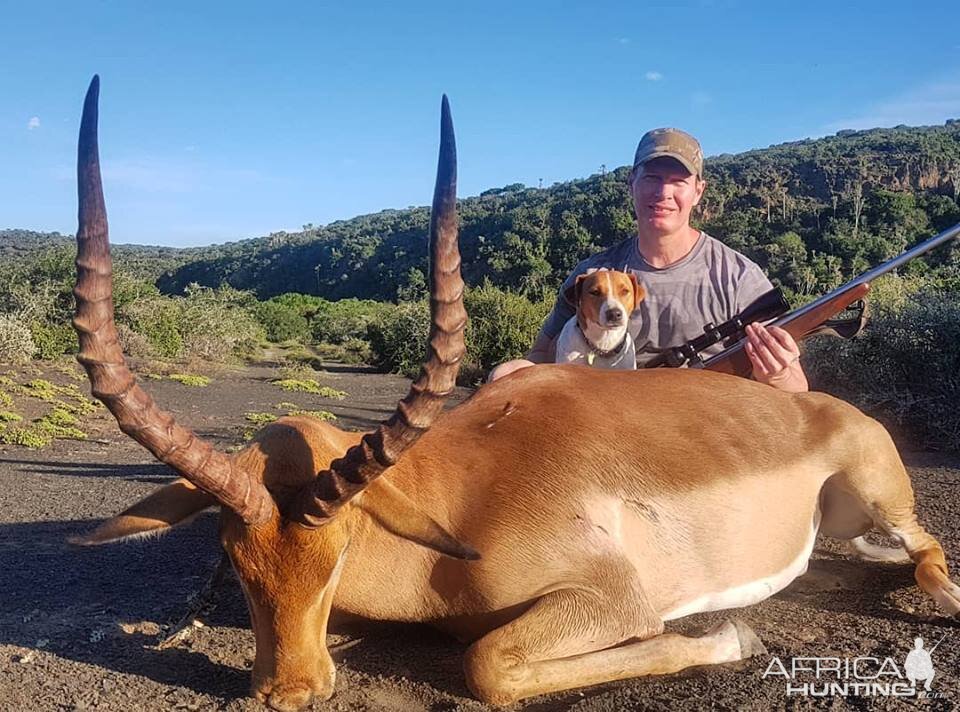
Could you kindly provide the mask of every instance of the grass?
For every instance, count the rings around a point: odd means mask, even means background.
[[[347,397],[348,393],[321,384],[315,380],[283,378],[272,382],[277,386],[286,391],[291,392],[305,392],[317,395],[326,398],[341,400]]]
[[[57,439],[83,440],[88,434],[81,429],[81,417],[97,411],[102,405],[86,396],[75,383],[59,385],[43,378],[34,378],[23,383],[18,383],[8,375],[0,376],[0,384],[7,389],[0,392],[0,444],[21,446],[33,449],[41,449]],[[47,404],[48,412],[26,424],[23,416],[13,410],[14,399],[11,394]],[[54,366],[54,369],[68,376],[67,368]]]
[[[46,415],[33,421],[29,427],[7,428],[0,430],[0,443],[11,445],[18,445],[32,449],[40,449],[48,445],[55,439],[85,440],[88,434],[76,427],[79,423],[76,417],[69,412],[61,408],[55,408]]]
[[[32,427],[26,428],[9,429],[0,431],[0,443],[11,445],[17,445],[33,449],[41,449],[50,443],[53,437]]]
[[[310,366],[304,363],[289,363],[279,369],[279,376],[283,379],[297,380],[295,379],[312,380],[317,371]]]
[[[315,418],[324,421],[329,421],[336,420],[337,416],[329,411],[319,410],[293,410],[286,414],[292,416],[303,416]]]
[[[168,376],[168,379],[175,381],[187,386],[196,387],[205,387],[209,385],[211,381],[211,379],[205,376],[175,373]]]
[[[18,395],[39,400],[51,404],[56,408],[61,408],[82,415],[90,414],[103,406],[99,403],[86,397],[76,384],[58,385],[44,379],[34,379],[24,384],[20,385],[13,382],[3,384],[8,386],[10,390]],[[6,399],[0,399],[0,406],[4,403]]]
[[[244,429],[242,437],[244,442],[249,442],[263,425],[276,421],[278,418],[275,414],[269,413],[247,412],[244,418],[254,424],[254,427],[249,427]],[[314,418],[323,421],[331,421],[337,419],[336,415],[328,411],[322,410],[311,410],[295,409],[290,411],[285,415],[292,416],[301,416]],[[295,404],[289,403],[282,403],[281,405],[289,405],[296,408]]]

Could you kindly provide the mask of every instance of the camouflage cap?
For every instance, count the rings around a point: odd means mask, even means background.
[[[648,132],[641,138],[635,154],[634,169],[650,160],[661,157],[671,157],[678,161],[693,174],[702,177],[703,173],[703,153],[698,141],[691,135],[681,130],[674,128],[658,128]]]

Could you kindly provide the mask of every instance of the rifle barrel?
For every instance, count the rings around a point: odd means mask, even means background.
[[[873,280],[922,255],[960,235],[960,222],[952,227],[926,240],[901,254],[854,278],[846,283],[811,302],[795,310],[789,312],[772,322],[771,326],[782,326],[806,315],[810,312],[819,309],[842,293],[851,291],[850,303],[860,297]],[[738,343],[700,364],[692,364],[692,367],[718,368],[732,358],[738,358],[744,347],[745,339],[741,339]]]
[[[959,236],[960,236],[960,222],[950,228],[930,238],[897,256],[852,279],[846,283],[804,306],[790,312],[771,324],[778,326],[816,308],[839,293],[847,290],[859,284],[868,284],[877,278],[894,270],[904,264]]]

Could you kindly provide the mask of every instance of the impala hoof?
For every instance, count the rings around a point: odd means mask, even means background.
[[[737,636],[739,641],[742,659],[747,659],[751,657],[767,654],[767,650],[762,642],[749,625],[738,619],[734,619],[730,621],[736,630]]]
[[[308,684],[304,682],[260,688],[255,692],[255,697],[269,708],[278,712],[297,712],[305,708],[316,698],[322,700],[328,699],[332,696],[333,690],[332,686],[325,692],[316,690]]]
[[[313,693],[309,687],[297,685],[297,686],[275,688],[268,692],[259,691],[255,694],[258,700],[277,712],[296,712],[304,708],[312,701]]]

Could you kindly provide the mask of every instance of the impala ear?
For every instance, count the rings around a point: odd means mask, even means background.
[[[467,545],[460,542],[427,514],[423,512],[402,492],[383,477],[372,483],[357,503],[359,507],[387,531],[399,537],[421,545],[451,557],[464,560],[480,560],[480,554]]]
[[[177,525],[186,523],[205,509],[217,504],[217,500],[211,495],[199,489],[185,479],[178,479],[173,483],[158,490],[121,513],[104,522],[88,534],[69,538],[69,543],[79,545],[96,545],[161,535]]]

